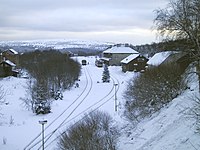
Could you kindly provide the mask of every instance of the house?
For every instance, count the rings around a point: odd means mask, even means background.
[[[192,60],[188,53],[179,52],[175,51],[168,51],[164,52],[157,53],[146,63],[150,66],[157,66],[165,64],[172,63],[178,65],[182,70],[183,71],[185,70],[192,61]]]
[[[132,48],[128,46],[130,45],[124,44],[125,45],[121,44],[120,45],[116,45],[104,51],[103,52],[103,57],[100,59],[105,63],[109,65],[117,65],[117,66],[121,65],[121,60],[122,60],[128,56],[132,54],[138,54],[140,53],[136,51]]]
[[[187,68],[189,64],[193,61],[191,56],[190,55],[190,54],[182,52],[175,52],[177,53],[172,53],[172,54],[168,56],[162,64],[171,63],[173,63],[179,66],[182,70],[183,71]]]
[[[136,72],[140,71],[140,72],[145,70],[146,68],[148,59],[145,57],[139,54],[132,54],[122,60],[121,62],[122,66],[122,70],[123,72],[130,71],[136,71]]]
[[[154,56],[150,58],[147,63],[149,67],[150,66],[158,66],[164,62],[167,58],[168,57],[174,52],[171,51],[164,51],[166,52],[161,52],[157,53],[154,55],[152,55]]]
[[[16,76],[16,72],[15,74],[16,70],[15,72],[14,69],[16,66],[14,63],[9,60],[3,60],[0,64],[0,76],[3,77],[10,76],[14,76],[12,75]]]
[[[12,49],[7,49],[9,50],[3,51],[0,55],[0,75],[1,77],[12,76],[17,76],[18,72],[16,69],[17,66],[18,68],[19,64],[19,56],[18,52]]]
[[[4,60],[9,60],[17,66],[19,66],[19,53],[13,49],[9,49],[4,51],[0,54],[0,62],[2,62]]]

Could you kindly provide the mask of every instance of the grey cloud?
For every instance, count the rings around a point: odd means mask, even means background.
[[[49,31],[60,31],[79,32],[110,31],[128,29],[135,27],[142,28],[150,28],[152,24],[153,20],[153,10],[161,6],[165,3],[165,0],[100,0],[38,0],[0,0],[0,29],[6,28],[6,29],[10,28],[18,30],[26,30]]]

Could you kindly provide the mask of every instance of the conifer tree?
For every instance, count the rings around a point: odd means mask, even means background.
[[[108,67],[105,63],[104,68],[104,70],[102,76],[102,81],[105,82],[110,82],[110,74],[108,68]]]

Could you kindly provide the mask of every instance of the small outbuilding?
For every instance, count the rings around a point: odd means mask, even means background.
[[[122,66],[122,70],[123,72],[130,71],[142,72],[145,71],[147,64],[148,59],[145,57],[139,54],[134,54],[130,55],[122,60],[121,62]]]
[[[0,65],[0,76],[4,77],[8,76],[12,76],[15,75],[13,71],[16,66],[14,63],[9,60],[5,60],[1,62]]]
[[[82,62],[82,65],[86,65],[87,63],[87,61],[85,60],[80,61]]]
[[[101,60],[96,59],[95,64],[97,67],[103,67],[103,61]]]

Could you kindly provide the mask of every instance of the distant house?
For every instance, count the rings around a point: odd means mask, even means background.
[[[154,56],[150,58],[147,63],[149,66],[158,66],[164,62],[173,52],[171,51],[167,51],[165,52],[161,52],[157,53],[154,55],[152,55]]]
[[[4,60],[9,60],[17,66],[19,66],[19,53],[13,49],[9,49],[4,51],[0,54],[0,62],[2,62]]]
[[[189,54],[181,52],[171,51],[168,51],[164,52],[157,53],[150,59],[149,60],[147,63],[149,66],[159,66],[159,65],[171,63],[179,65],[182,70],[184,71],[187,67],[192,61],[190,56],[189,55]]]
[[[179,66],[182,70],[183,71],[187,68],[189,64],[193,61],[191,56],[189,55],[191,54],[180,52],[175,52],[177,53],[172,53],[172,54],[168,56],[162,64],[171,63],[173,63]]]
[[[9,76],[13,76],[14,75],[15,76],[14,68],[17,66],[9,60],[5,60],[1,62],[0,65],[0,76],[2,77]]]
[[[123,72],[130,71],[136,71],[136,72],[140,71],[140,72],[145,70],[146,68],[148,59],[145,57],[139,54],[132,54],[122,60],[121,62],[122,66],[122,70]]]
[[[0,75],[1,77],[10,76],[17,76],[18,72],[16,69],[17,66],[19,66],[19,56],[18,52],[12,49],[7,49],[9,50],[3,51],[0,55]]]
[[[132,54],[138,54],[140,53],[136,51],[132,48],[125,44],[126,45],[119,44],[121,45],[117,45],[110,48],[104,51],[103,52],[103,57],[100,59],[102,60],[109,65],[117,65],[117,66],[121,65],[121,61],[128,56]]]

